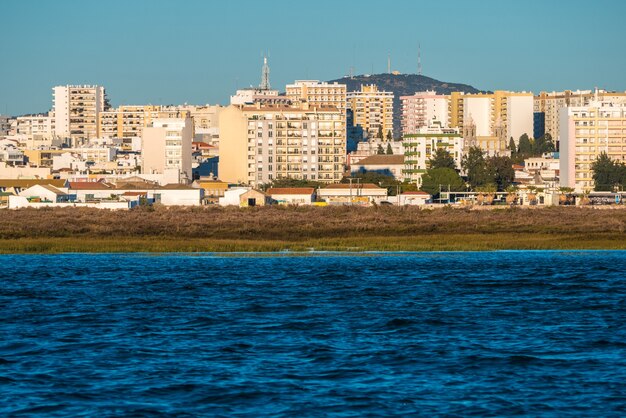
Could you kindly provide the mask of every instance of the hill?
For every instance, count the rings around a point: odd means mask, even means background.
[[[426,76],[413,74],[399,74],[397,75],[385,73],[386,74],[362,75],[331,80],[328,82],[338,82],[347,85],[347,90],[352,91],[359,90],[361,85],[374,84],[381,90],[394,92],[394,128],[395,136],[399,137],[400,129],[400,116],[401,110],[400,97],[413,94],[420,91],[433,90],[440,94],[448,94],[454,91],[459,91],[469,93],[478,93],[482,91],[467,84],[444,82]]]

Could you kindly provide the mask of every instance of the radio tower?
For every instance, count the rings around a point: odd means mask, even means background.
[[[418,65],[417,72],[418,70],[418,75],[422,76],[422,72],[421,55],[421,46],[419,42],[418,44],[418,59],[417,61]]]
[[[390,54],[388,54],[387,71],[388,74],[392,73],[391,72],[391,61]]]
[[[264,63],[262,69],[262,75],[260,87],[261,90],[268,90],[271,88],[270,83],[269,74],[270,76],[270,69],[267,60],[267,56],[264,56]]]

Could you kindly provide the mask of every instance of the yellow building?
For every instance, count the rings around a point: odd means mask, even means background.
[[[574,188],[578,192],[589,191],[594,189],[592,164],[602,153],[606,153],[611,159],[626,163],[626,105],[616,105],[611,102],[606,101],[602,102],[592,102],[587,106],[562,108],[560,112],[560,181],[562,186]]]
[[[254,185],[270,183],[274,180],[287,178],[329,182],[338,182],[342,177],[345,165],[346,151],[345,121],[340,110],[332,106],[311,106],[307,103],[295,105],[276,105],[258,103],[254,106],[241,107],[232,105],[221,111],[219,119],[220,131],[220,145],[219,176],[221,180],[231,183]]]
[[[390,134],[393,138],[393,100],[394,96],[393,92],[389,92],[379,91],[377,85],[362,85],[360,91],[355,91],[347,93],[347,109],[352,112],[352,125],[355,127],[360,126],[369,138],[376,137],[382,127],[383,139],[384,141]]]
[[[159,117],[160,106],[143,106],[123,105],[115,109],[99,113],[98,138],[125,138],[140,137],[142,132],[143,128],[149,125],[153,119]]]

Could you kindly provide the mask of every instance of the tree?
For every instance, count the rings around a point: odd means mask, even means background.
[[[392,141],[393,139],[392,135],[391,130],[388,130],[386,137],[386,138],[388,141]]]
[[[513,138],[514,137],[511,137],[509,142],[509,146],[508,148],[511,152],[512,156],[513,155],[517,153],[517,147]]]
[[[472,188],[476,188],[489,182],[486,171],[486,164],[483,151],[479,147],[475,146],[470,148],[467,154],[463,156],[461,165]]]
[[[382,127],[383,126],[379,125],[377,135],[377,139],[378,137],[381,141],[384,137],[383,136],[383,132]]]
[[[388,155],[392,155],[393,153],[393,151],[390,143],[388,143],[386,151],[387,156]]]
[[[518,152],[523,155],[531,155],[533,150],[532,144],[527,134],[524,133],[519,139]]]
[[[593,172],[594,188],[595,191],[613,191],[616,186],[623,188],[626,184],[626,165],[622,163],[613,160],[603,151],[598,158],[592,163],[591,168]]]
[[[381,144],[379,144],[377,149],[377,153],[378,155],[382,155],[386,153],[385,152]]]
[[[456,164],[451,154],[446,149],[440,148],[435,151],[435,152],[431,157],[429,161],[429,166],[431,169],[438,168],[447,168],[451,169],[456,170]]]
[[[446,191],[448,190],[456,192],[465,191],[465,185],[461,177],[455,170],[448,168],[430,168],[422,176],[422,181],[421,190],[431,194],[434,198],[438,197],[440,188]]]
[[[494,156],[486,159],[486,167],[487,177],[489,178],[489,182],[495,184],[498,190],[502,191],[512,184],[515,178],[515,172],[512,166],[513,162],[510,157],[502,156]]]

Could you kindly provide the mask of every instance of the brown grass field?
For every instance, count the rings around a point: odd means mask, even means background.
[[[136,209],[129,211],[111,211],[81,208],[0,210],[0,253],[90,252],[163,252],[296,251],[323,250],[348,251],[413,251],[535,249],[626,249],[626,209],[601,210],[587,207],[558,207],[535,209],[509,208],[482,210],[447,208],[428,210],[411,207],[285,207],[273,206],[252,208],[221,208],[217,207]]]

